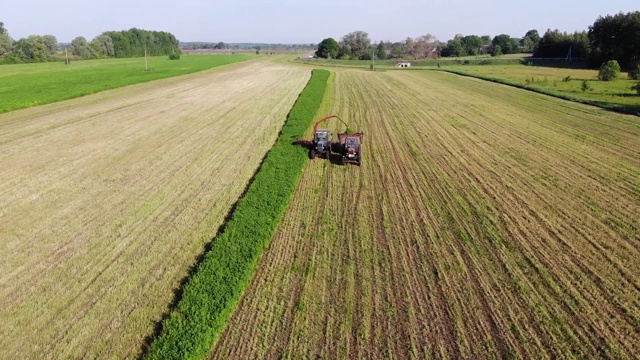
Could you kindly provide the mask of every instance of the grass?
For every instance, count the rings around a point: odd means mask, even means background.
[[[224,221],[281,131],[287,115],[309,78],[310,71],[261,60],[133,86],[0,115],[0,265],[0,359],[137,358],[175,298],[175,293]]]
[[[436,71],[398,71],[376,72],[336,69],[333,101],[326,107],[347,121],[351,127],[365,132],[363,166],[340,166],[325,160],[309,160],[290,204],[250,286],[211,354],[212,359],[248,358],[632,358],[640,352],[640,334],[636,331],[640,312],[640,276],[636,264],[640,254],[640,141],[640,124],[637,118],[476,79]]]
[[[162,331],[152,344],[145,358],[152,359],[193,359],[205,357],[227,321],[237,302],[253,275],[261,255],[268,246],[290,200],[307,159],[306,150],[294,144],[311,123],[323,99],[329,74],[327,70],[314,70],[311,79],[300,95],[290,113],[277,142],[268,153],[245,194],[239,201],[223,231],[212,241],[211,248],[183,289],[182,296],[177,306],[163,323]]]
[[[62,63],[48,63],[5,65],[0,66],[0,113],[56,102],[133,84],[197,72],[219,66],[255,58],[250,55],[183,55],[180,60],[172,61],[166,56],[149,58],[149,71],[145,71],[144,58],[115,59],[76,61],[67,66]]]
[[[464,66],[448,67],[445,71],[466,75],[523,88],[569,100],[593,105],[625,113],[640,115],[640,96],[630,88],[638,81],[628,79],[626,73],[622,73],[619,79],[612,81],[598,81],[598,70],[528,66],[522,65],[496,66],[478,66],[470,65]],[[587,80],[590,90],[582,91],[582,80]]]

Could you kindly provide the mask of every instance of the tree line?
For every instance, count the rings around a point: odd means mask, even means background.
[[[505,54],[529,53],[538,58],[563,58],[568,57],[585,59],[591,66],[596,67],[609,60],[616,60],[623,68],[635,68],[640,62],[640,12],[621,13],[598,18],[588,31],[578,31],[571,33],[548,29],[542,37],[536,29],[528,30],[521,39],[505,34],[496,35],[492,38],[488,35],[466,35],[458,34],[452,39],[446,42],[441,42],[429,34],[413,38],[409,37],[400,42],[382,41],[373,45],[367,31],[356,31],[346,34],[338,41],[332,38],[326,38],[319,43],[316,54],[318,58],[371,60],[374,55],[376,59],[412,59],[416,60],[443,57],[457,57],[487,54],[498,56]]]
[[[179,42],[173,34],[167,32],[142,30],[134,28],[123,31],[107,31],[97,36],[89,42],[85,37],[78,36],[67,46],[61,46],[54,35],[31,35],[26,38],[22,38],[16,41],[11,38],[4,24],[0,21],[0,63],[22,63],[58,61],[64,58],[63,50],[67,50],[68,54],[76,59],[92,59],[116,57],[121,58],[143,56],[146,50],[148,55],[153,56],[167,55],[180,52]]]

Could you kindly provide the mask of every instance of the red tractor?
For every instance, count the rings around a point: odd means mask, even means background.
[[[339,120],[346,126],[348,125],[336,115],[330,115],[317,121],[314,127],[314,138],[312,141],[304,140],[300,140],[296,143],[307,145],[309,148],[309,156],[312,160],[317,156],[321,156],[330,159],[333,151],[337,150],[336,145],[339,145],[339,151],[341,158],[340,163],[344,165],[347,161],[354,161],[360,166],[362,162],[362,154],[363,132],[354,133],[347,128],[346,133],[338,133],[338,138],[339,142],[333,145],[330,130],[326,129],[319,129],[320,124],[330,119],[335,118]]]
[[[348,161],[354,161],[360,166],[362,163],[362,156],[363,132],[350,134],[348,133],[338,133],[339,142],[341,149],[341,164],[344,165]]]

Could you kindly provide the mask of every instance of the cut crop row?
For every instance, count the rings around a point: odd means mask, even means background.
[[[260,256],[268,246],[288,204],[295,190],[303,168],[307,162],[305,149],[293,144],[309,126],[323,98],[329,74],[327,70],[314,70],[311,78],[292,109],[277,142],[267,155],[243,198],[239,201],[236,208],[221,234],[213,240],[211,248],[188,283],[183,287],[183,295],[177,306],[163,323],[162,331],[152,344],[147,354],[148,359],[164,358],[201,358],[207,355],[213,343],[223,329],[226,321],[254,273]]]

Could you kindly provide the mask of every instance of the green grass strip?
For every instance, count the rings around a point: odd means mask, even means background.
[[[448,69],[437,70],[442,71],[462,76],[470,77],[492,82],[510,86],[566,100],[594,106],[607,110],[619,113],[640,116],[640,105],[633,105],[617,104],[604,101],[593,100],[589,99],[561,94],[548,90],[530,87],[513,81],[486,76]]]
[[[212,242],[211,248],[183,288],[182,297],[175,308],[162,324],[160,335],[154,339],[146,355],[146,359],[201,359],[207,356],[257,269],[258,262],[263,252],[267,248],[292,197],[304,167],[308,162],[306,149],[293,144],[311,124],[323,98],[330,73],[325,70],[313,70],[311,78],[294,105],[276,143],[268,153],[245,194],[239,201],[224,229]]]
[[[110,59],[74,61],[69,65],[60,62],[10,65],[0,65],[0,113],[56,102],[134,84],[198,72],[219,66],[257,58],[250,55],[182,55],[180,60],[170,60],[165,56],[148,58],[148,65],[149,71],[145,71],[144,58]]]

